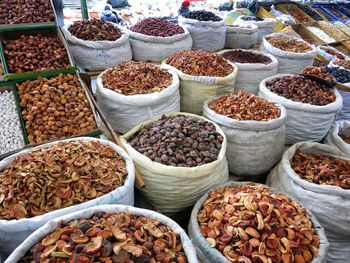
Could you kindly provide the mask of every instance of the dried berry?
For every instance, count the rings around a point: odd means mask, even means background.
[[[322,68],[310,66],[304,68],[303,73],[304,74],[312,75],[323,79],[327,81],[333,81],[333,77],[332,75],[327,73],[322,70]]]
[[[271,63],[272,61],[270,57],[264,55],[242,50],[231,50],[233,51],[228,51],[222,54],[223,57],[233,63],[253,63],[264,64],[266,65]]]
[[[20,99],[20,105],[22,108],[22,114],[25,121],[25,126],[30,144],[39,143],[64,138],[89,132],[96,128],[96,124],[93,113],[83,89],[76,75],[69,74],[65,75],[61,75],[47,79],[41,77],[32,81],[28,80],[24,82],[17,84],[18,92]]]
[[[244,185],[236,185],[223,188],[218,188],[209,192],[208,196],[197,216],[198,221],[201,232],[211,246],[219,250],[228,261],[232,262],[292,262],[291,258],[299,255],[303,261],[294,261],[297,262],[311,262],[314,257],[317,257],[319,244],[319,238],[315,231],[311,220],[304,208],[284,195],[273,193],[262,184],[257,184],[251,183]]]
[[[106,71],[103,75],[102,79],[104,87],[125,95],[148,94],[158,92],[160,92],[167,87],[171,85],[172,81],[172,75],[167,71],[151,63],[141,62],[137,62],[129,61],[120,64]]]
[[[294,155],[291,161],[291,165],[295,172],[301,178],[310,182],[322,185],[329,185],[338,186],[345,189],[350,189],[350,161],[338,159],[320,154],[312,154],[304,152],[298,150]]]
[[[220,21],[223,19],[213,13],[205,10],[195,10],[197,11],[192,11],[185,14],[184,17],[186,18],[193,19],[201,21],[212,21],[217,22],[215,21]]]
[[[325,73],[329,73],[330,74],[335,78],[337,82],[344,83],[346,83],[350,82],[350,71],[337,67],[323,67],[322,69]]]
[[[209,108],[217,113],[228,117],[233,119],[246,121],[244,120],[266,121],[274,119],[280,117],[281,111],[275,104],[268,101],[253,94],[248,93],[244,90],[241,90],[237,93],[232,93],[221,97],[213,101],[209,104]]]
[[[294,38],[286,37],[281,35],[279,36],[275,36],[267,37],[266,40],[273,46],[284,51],[299,53],[303,53],[307,52],[312,51],[312,47],[307,43],[301,40],[299,40]]]
[[[122,34],[120,30],[111,23],[107,22],[103,22],[99,20],[95,19],[89,20],[83,20],[75,21],[68,29],[71,34],[76,37],[83,40],[96,41],[101,41],[105,40],[110,41],[114,41],[120,38]]]
[[[186,74],[194,76],[205,76],[220,77],[224,77],[228,75],[233,72],[233,66],[228,63],[222,56],[217,54],[199,50],[193,50],[189,51],[182,51],[178,52],[166,60],[166,63],[176,68]]]
[[[306,103],[314,105],[322,106],[334,102],[336,98],[332,91],[331,91],[326,87],[312,80],[297,75],[295,76],[289,76],[279,77],[272,80],[266,82],[266,86],[270,91],[288,99],[298,102]]]
[[[147,18],[140,21],[130,28],[131,31],[139,33],[146,35],[162,37],[168,37],[185,33],[184,29],[180,26],[170,22],[162,18]]]
[[[101,196],[114,190],[123,185],[126,179],[127,173],[125,161],[115,152],[111,146],[103,144],[97,141],[88,141],[74,140],[69,142],[61,142],[51,146],[32,151],[16,158],[8,164],[0,174],[0,219],[10,220],[38,216],[55,210],[84,202]],[[87,225],[81,227],[81,234],[89,230]]]
[[[148,157],[153,161],[167,165],[182,167],[193,167],[216,161],[223,141],[223,136],[217,132],[215,125],[202,119],[190,116],[179,115],[177,116],[168,117],[164,116],[153,123],[147,125],[137,132],[133,137],[129,139],[129,144],[142,154]]]

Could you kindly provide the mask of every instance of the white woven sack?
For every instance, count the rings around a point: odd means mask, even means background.
[[[217,77],[197,76],[193,76],[186,74],[171,66],[167,64],[165,59],[162,64],[174,70],[178,75],[180,79],[181,110],[183,112],[187,112],[196,114],[201,115],[203,108],[203,103],[208,99],[234,91],[234,86],[238,70],[237,66],[229,62],[233,67],[233,72],[225,77]]]
[[[319,55],[325,59],[325,60],[329,61],[333,60],[333,59],[335,56],[328,53],[327,54],[326,50],[334,51],[333,52],[341,54],[343,57],[348,59],[349,57],[343,53],[334,48],[335,47],[329,46],[317,46],[317,48]]]
[[[90,141],[96,141],[111,146],[114,150],[119,155],[125,160],[128,174],[124,185],[107,194],[92,200],[79,204],[57,210],[38,216],[16,220],[0,220],[0,240],[1,244],[6,244],[6,246],[0,245],[0,253],[5,256],[9,254],[30,235],[34,231],[49,221],[53,219],[70,213],[97,205],[106,204],[117,204],[134,205],[134,186],[135,174],[134,165],[132,160],[125,151],[115,144],[109,141],[88,137],[81,137],[73,139],[68,139],[56,142],[49,143],[30,149],[24,150],[9,157],[4,159],[0,163],[0,170],[2,170],[13,160],[17,157],[24,155],[31,151],[53,145],[63,141],[64,142],[75,140]]]
[[[154,117],[162,114],[180,111],[179,79],[176,73],[169,68],[161,67],[167,70],[172,76],[172,84],[160,92],[150,93],[152,94],[126,95],[120,94],[103,86],[102,78],[106,71],[102,72],[98,77],[96,81],[96,94],[97,102],[100,106],[105,114],[109,122],[112,126],[114,130],[121,133],[125,133],[142,122]]]
[[[310,153],[317,153],[350,161],[350,158],[341,157],[341,153],[337,148],[322,144],[310,142],[300,142],[290,147],[284,154],[281,162],[270,174],[267,180],[267,184],[274,188],[287,194],[293,197],[313,213],[325,230],[330,246],[329,252],[327,254],[327,262],[348,262],[350,255],[350,227],[350,215],[349,211],[350,203],[350,191],[336,186],[324,185],[320,185],[303,180],[292,169],[290,161],[297,150],[299,150]]]
[[[192,46],[192,39],[190,34],[187,29],[183,26],[184,33],[168,37],[150,36],[135,32],[129,30],[131,47],[132,47],[133,60],[139,61],[143,61],[160,62],[166,58],[174,54],[179,51],[186,50],[191,50]]]
[[[60,226],[61,222],[68,222],[82,218],[91,218],[95,214],[99,212],[114,213],[123,213],[147,217],[153,220],[156,220],[167,226],[175,233],[180,236],[182,245],[186,256],[189,263],[197,263],[198,261],[194,247],[191,241],[183,229],[175,222],[171,219],[154,211],[123,205],[99,205],[80,211],[69,214],[52,220],[41,227],[27,238],[10,256],[5,262],[8,263],[17,263],[34,245],[38,243],[46,236],[53,232],[56,228]]]
[[[266,78],[277,74],[278,65],[278,61],[273,55],[266,53],[257,51],[249,50],[249,52],[266,56],[270,58],[272,62],[266,65],[257,63],[233,63],[237,66],[238,70],[235,85],[235,91],[240,91],[238,90],[244,89],[253,94],[257,95],[259,91],[259,85],[262,80]],[[225,50],[218,52],[221,55],[231,50]]]
[[[285,107],[287,112],[286,125],[286,144],[293,144],[302,141],[314,141],[319,142],[326,136],[332,125],[335,120],[337,112],[342,108],[342,99],[339,93],[336,89],[332,90],[336,96],[336,100],[332,103],[323,106],[313,105],[305,103],[292,101],[270,91],[266,86],[266,82],[279,77],[288,76],[292,76],[289,74],[279,74],[265,79],[260,83],[259,92],[259,96],[264,98],[269,101],[273,101],[281,104]]]
[[[281,116],[276,119],[268,121],[240,121],[218,114],[207,106],[214,99],[212,99],[205,102],[203,106],[203,116],[214,122],[220,126],[227,138],[227,145],[226,156],[228,163],[230,173],[239,176],[249,177],[261,175],[266,173],[280,161],[284,150],[285,138],[285,127],[286,111],[284,107],[278,104],[277,105],[281,111]]]
[[[253,46],[257,43],[258,39],[258,35],[259,35],[257,26],[253,24],[249,25],[232,27],[234,26],[226,26],[226,36],[225,47],[228,48],[249,48]]]
[[[213,187],[228,180],[228,167],[225,155],[226,151],[226,138],[223,132],[218,125],[214,124],[217,130],[224,138],[217,160],[210,163],[195,167],[174,167],[155,162],[140,153],[128,144],[127,140],[146,125],[152,123],[161,118],[160,115],[135,127],[121,138],[122,143],[131,157],[142,175],[147,187],[141,189],[151,203],[162,213],[171,213],[180,211],[189,206],[193,205],[204,192]],[[186,115],[210,121],[202,117],[193,114],[185,113],[173,113],[166,116]]]
[[[103,70],[121,63],[132,59],[132,53],[129,38],[129,34],[124,28],[114,25],[121,30],[123,34],[120,38],[115,41],[88,41],[80,39],[72,35],[68,30],[67,26],[63,27],[62,29],[66,38],[71,52],[77,65],[82,68],[86,70],[92,71],[96,71]]]
[[[263,38],[260,48],[261,51],[269,53],[273,55],[277,58],[278,62],[278,73],[283,74],[298,74],[302,72],[304,68],[308,66],[312,66],[314,59],[318,53],[317,49],[301,39],[296,37],[284,34],[277,33],[275,34],[271,34]],[[296,39],[305,43],[313,50],[303,53],[299,53],[284,51],[273,46],[266,40],[267,37],[276,36],[282,36],[286,37]]]
[[[339,135],[339,134],[342,130],[349,129],[350,131],[350,120],[340,120],[342,121],[337,121],[334,123],[332,128],[326,138],[325,143],[328,145],[333,146],[337,148],[346,156],[350,157],[350,144],[346,143]]]
[[[225,45],[226,33],[225,22],[225,18],[220,21],[201,21],[192,19],[188,19],[181,16],[179,16],[178,20],[180,25],[186,28],[190,32],[193,42],[192,48],[194,49],[208,51],[217,51],[223,49]]]
[[[190,220],[188,228],[189,237],[190,237],[197,252],[197,256],[201,262],[206,263],[225,263],[229,262],[225,256],[215,248],[212,248],[204,237],[199,227],[197,216],[199,212],[202,208],[203,203],[207,200],[208,196],[208,191],[197,201],[192,211]],[[314,228],[320,239],[320,245],[318,249],[318,253],[317,257],[312,260],[311,263],[325,263],[328,249],[329,245],[323,228],[318,221],[315,216],[311,212],[307,210],[308,213],[312,221]],[[219,186],[220,187],[225,187],[233,185],[244,185],[250,182],[229,182]],[[274,192],[280,192],[273,189],[270,189]],[[290,199],[294,200],[293,198]]]
[[[247,25],[252,24],[258,26],[258,36],[257,43],[261,43],[263,39],[265,36],[273,33],[277,25],[277,23],[276,19],[272,18],[264,18],[264,20],[262,21],[245,21],[240,18],[242,17],[238,17],[234,23],[236,25]]]

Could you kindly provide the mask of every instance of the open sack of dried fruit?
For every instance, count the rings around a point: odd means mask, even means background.
[[[202,115],[203,104],[207,99],[228,93],[233,91],[238,69],[236,66],[218,54],[199,50],[193,50],[189,51],[182,51],[175,54],[162,62],[163,65],[167,65],[176,71],[180,79],[181,111]]]
[[[285,107],[287,112],[286,125],[286,144],[291,144],[302,141],[320,141],[325,138],[342,106],[342,98],[336,89],[330,89],[314,81],[299,75],[279,74],[265,79],[260,83],[259,96],[271,101],[279,103]]]
[[[129,61],[116,66],[101,73],[98,77],[96,83],[96,92],[97,102],[101,107],[114,130],[121,133],[125,133],[137,125],[155,116],[168,113],[180,111],[179,79],[175,71],[165,67],[151,64],[152,63]]]
[[[251,50],[235,49],[233,50],[225,50],[218,52],[223,57],[236,65],[238,69],[235,85],[235,91],[242,89],[244,89],[254,94],[258,94],[259,89],[259,85],[262,80],[273,75],[277,74],[278,62],[276,58],[270,54]]]
[[[196,249],[198,257],[204,263],[212,263],[243,262],[247,263],[258,262],[281,262],[285,263],[302,262],[322,263],[326,261],[326,257],[329,244],[325,235],[324,230],[312,213],[289,197],[270,188],[265,185],[245,182],[231,182],[212,189],[198,200],[192,211],[188,232]]]
[[[116,65],[122,62],[132,59],[132,53],[129,38],[129,33],[124,29],[112,23],[106,22],[101,22],[100,20],[92,19],[85,21],[75,21],[72,25],[63,27],[62,29],[69,45],[70,50],[73,55],[75,62],[83,69],[91,71],[99,71]]]
[[[258,28],[257,26],[252,24],[253,25],[226,25],[226,35],[225,48],[246,48],[244,49],[250,48],[256,44],[257,44],[258,38]]]
[[[96,205],[105,204],[118,204],[133,205],[134,201],[134,166],[132,160],[120,147],[109,141],[86,137],[82,137],[78,139],[71,139],[50,143],[28,150],[24,150],[5,159],[0,162],[0,243],[1,241],[0,252],[4,256],[8,255],[34,231],[50,220],[57,217]]]
[[[137,61],[143,61],[160,62],[169,56],[179,51],[186,50],[190,50],[192,47],[192,39],[190,34],[187,29],[183,27],[170,22],[162,18],[145,18],[129,28],[130,39],[133,55],[133,59]]]
[[[227,139],[227,147],[226,156],[228,163],[229,171],[235,175],[243,176],[247,179],[252,179],[256,176],[262,175],[267,172],[280,161],[284,150],[285,136],[285,129],[286,111],[284,107],[279,104],[273,103],[242,90],[237,93],[232,93],[213,99],[211,99],[204,103],[203,110],[203,116],[219,125],[225,134]]]
[[[326,138],[325,142],[329,145],[334,146],[340,150],[344,155],[349,157],[350,155],[350,119],[349,121],[345,120],[340,120],[342,121],[337,121],[333,124],[332,128]]]
[[[171,213],[180,211],[194,204],[202,194],[212,187],[228,180],[228,170],[227,161],[225,156],[226,150],[226,138],[223,132],[218,125],[202,117],[193,114],[183,113],[172,113],[165,116],[158,116],[139,125],[120,138],[127,151],[142,175],[147,187],[140,189],[156,208],[163,213]]]
[[[348,262],[350,257],[350,231],[349,227],[350,223],[350,216],[349,212],[350,202],[350,158],[342,156],[340,151],[334,147],[317,143],[307,142],[301,142],[290,147],[284,154],[281,162],[270,174],[268,178],[267,183],[277,190],[282,191],[294,198],[301,203],[314,214],[324,228],[328,240],[330,245],[327,255],[327,262]]]
[[[165,263],[169,262],[198,263],[195,250],[190,240],[183,229],[179,225],[169,218],[156,212],[124,205],[100,205],[57,218],[49,222],[36,231],[17,248],[5,262],[7,263],[28,262],[35,261],[39,258],[40,262],[111,262],[121,263],[128,262],[154,262]]]
[[[208,51],[217,51],[223,49],[225,45],[226,36],[225,19],[218,16],[211,12],[204,10],[197,10],[186,13],[186,17],[179,16],[178,20],[180,25],[187,29],[189,31],[193,41],[193,49]]]
[[[276,57],[278,61],[278,69],[277,73],[284,74],[297,74],[301,73],[303,69],[307,66],[311,66],[315,57],[318,53],[317,49],[301,39],[296,37],[278,33],[274,33],[276,34],[271,34],[264,37],[260,47],[261,51],[269,53]]]

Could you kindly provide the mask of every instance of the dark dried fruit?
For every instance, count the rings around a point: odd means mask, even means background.
[[[130,28],[131,31],[146,35],[162,37],[168,37],[185,33],[184,29],[180,26],[170,22],[162,18],[147,18],[140,21],[131,27]]]
[[[184,17],[191,19],[193,19],[201,21],[212,21],[217,22],[215,21],[220,21],[223,19],[213,13],[205,10],[195,10],[197,11],[192,11],[185,14]]]
[[[257,54],[249,51],[239,50],[231,50],[233,51],[228,51],[222,54],[223,57],[233,63],[253,63],[264,64],[266,65],[271,63],[272,61],[270,57],[262,55],[263,54]]]

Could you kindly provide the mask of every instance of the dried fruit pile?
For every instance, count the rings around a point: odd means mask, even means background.
[[[298,11],[293,9],[289,9],[288,11],[290,15],[294,17],[297,20],[302,23],[308,23],[309,21],[309,19],[302,13]]]
[[[95,19],[89,20],[80,20],[73,23],[68,29],[71,34],[76,37],[83,40],[96,41],[101,41],[105,40],[110,41],[114,41],[118,39],[122,36],[122,32],[116,27],[112,24],[107,22],[103,22],[99,20]]]
[[[306,5],[298,5],[298,9],[299,8],[302,10],[308,15],[316,21],[318,21],[323,20],[321,16],[316,12],[312,9]]]
[[[342,140],[348,144],[350,144],[350,133],[350,129],[348,129],[349,131],[346,135],[345,132],[346,131],[341,131],[343,132],[338,135],[342,138]]]
[[[223,140],[223,136],[216,131],[216,127],[213,124],[202,119],[190,116],[179,115],[170,117],[162,116],[162,118],[155,122],[147,125],[137,132],[133,137],[129,139],[129,144],[142,154],[148,157],[153,161],[167,165],[182,167],[194,167],[215,161],[220,151]]]
[[[304,67],[303,74],[305,74],[312,75],[323,79],[329,81],[333,81],[333,76],[330,74],[323,71],[322,68],[318,67],[309,66],[305,68]]]
[[[210,246],[217,249],[231,262],[311,262],[317,255],[320,241],[318,235],[316,234],[311,220],[304,208],[284,195],[271,193],[264,185],[251,183],[246,185],[239,185],[222,188],[218,188],[209,192],[208,198],[203,205],[197,216],[201,232],[208,242]]]
[[[217,54],[199,50],[191,50],[189,51],[182,51],[178,52],[166,60],[166,63],[176,68],[182,72],[189,75],[196,76],[205,76],[220,77],[224,77],[228,75],[233,72],[233,66],[226,60],[220,55]]]
[[[84,202],[99,197],[116,189],[124,184],[127,174],[125,161],[115,152],[111,146],[102,144],[96,141],[88,141],[74,140],[69,142],[61,142],[52,146],[32,151],[27,154],[18,157],[9,163],[0,174],[0,219],[10,220],[38,216],[55,210]]]
[[[162,262],[166,263],[171,262],[186,263],[187,261],[181,241],[180,236],[173,232],[170,228],[155,220],[150,219],[144,216],[138,216],[121,213],[111,213],[99,212],[89,219],[84,219],[74,220],[68,223],[62,222],[61,226],[34,246],[19,262],[37,262],[37,258],[42,262],[76,262],[80,263],[97,262],[115,263],[138,262],[147,262],[151,263]]]
[[[92,110],[86,97],[83,89],[76,75],[69,74],[65,75],[60,75],[49,79],[40,77],[32,81],[28,80],[24,82],[17,84],[18,92],[20,99],[20,105],[22,108],[22,115],[24,119],[29,142],[32,144],[46,142],[46,141],[64,138],[89,132],[96,128],[96,124]]]
[[[350,60],[348,59],[342,59],[344,60],[340,60],[334,63],[337,65],[343,67],[346,69],[350,70]]]
[[[319,24],[319,26],[328,34],[330,35],[337,40],[344,39],[348,39],[347,35],[344,33],[339,29],[331,23],[326,21],[321,21],[317,23]]]
[[[350,71],[341,68],[335,67],[323,67],[322,70],[327,73],[331,74],[336,80],[337,81],[341,83],[346,83],[350,82]]]
[[[130,28],[131,31],[146,35],[162,37],[168,37],[185,33],[184,29],[180,26],[170,22],[162,18],[147,18],[140,21],[131,27]]]
[[[40,34],[35,35],[21,35],[20,38],[13,40],[4,40],[4,53],[7,60],[8,68],[11,73],[19,73],[33,71],[45,70],[68,67],[70,64],[66,48],[64,46],[58,36],[43,36]]]
[[[338,59],[342,60],[346,58],[342,55],[342,54],[335,51],[331,49],[323,48],[325,49],[321,49],[324,50],[326,52],[330,55],[334,56]]]
[[[151,63],[141,62],[128,61],[120,64],[106,71],[103,75],[102,80],[104,87],[125,95],[147,94],[159,92],[171,85],[172,81],[172,75],[167,71],[156,66]]]
[[[320,154],[314,154],[306,153],[301,151],[297,151],[294,155],[291,161],[291,165],[295,172],[303,179],[309,182],[318,184],[323,185],[329,185],[338,186],[345,189],[350,189],[350,161],[338,159]]]
[[[186,18],[193,19],[201,21],[213,21],[215,22],[220,21],[223,19],[213,13],[205,10],[197,10],[195,11],[191,11],[184,15]]]
[[[312,48],[305,42],[301,40],[296,39],[283,36],[270,36],[272,37],[267,37],[266,40],[273,46],[284,51],[299,53],[303,53],[307,52],[312,51]]]
[[[55,21],[55,17],[52,5],[50,0],[37,0],[33,1],[13,0],[1,0],[0,5],[0,24],[11,24],[30,23],[53,22]]]
[[[264,64],[266,65],[271,63],[272,61],[270,57],[261,54],[257,54],[249,51],[239,50],[231,50],[233,51],[228,51],[222,54],[223,57],[233,63],[253,63]]]
[[[221,97],[213,101],[207,106],[211,109],[217,113],[228,117],[233,119],[246,121],[244,120],[266,121],[278,118],[281,114],[281,110],[273,103],[269,102],[268,101],[253,94],[249,93],[244,90],[241,90],[237,93],[232,93]]]
[[[266,86],[270,91],[288,99],[298,102],[306,103],[314,105],[323,106],[328,104],[334,102],[336,98],[332,91],[331,91],[326,87],[312,80],[296,75],[298,76],[289,76],[279,77],[272,80],[266,82]]]

